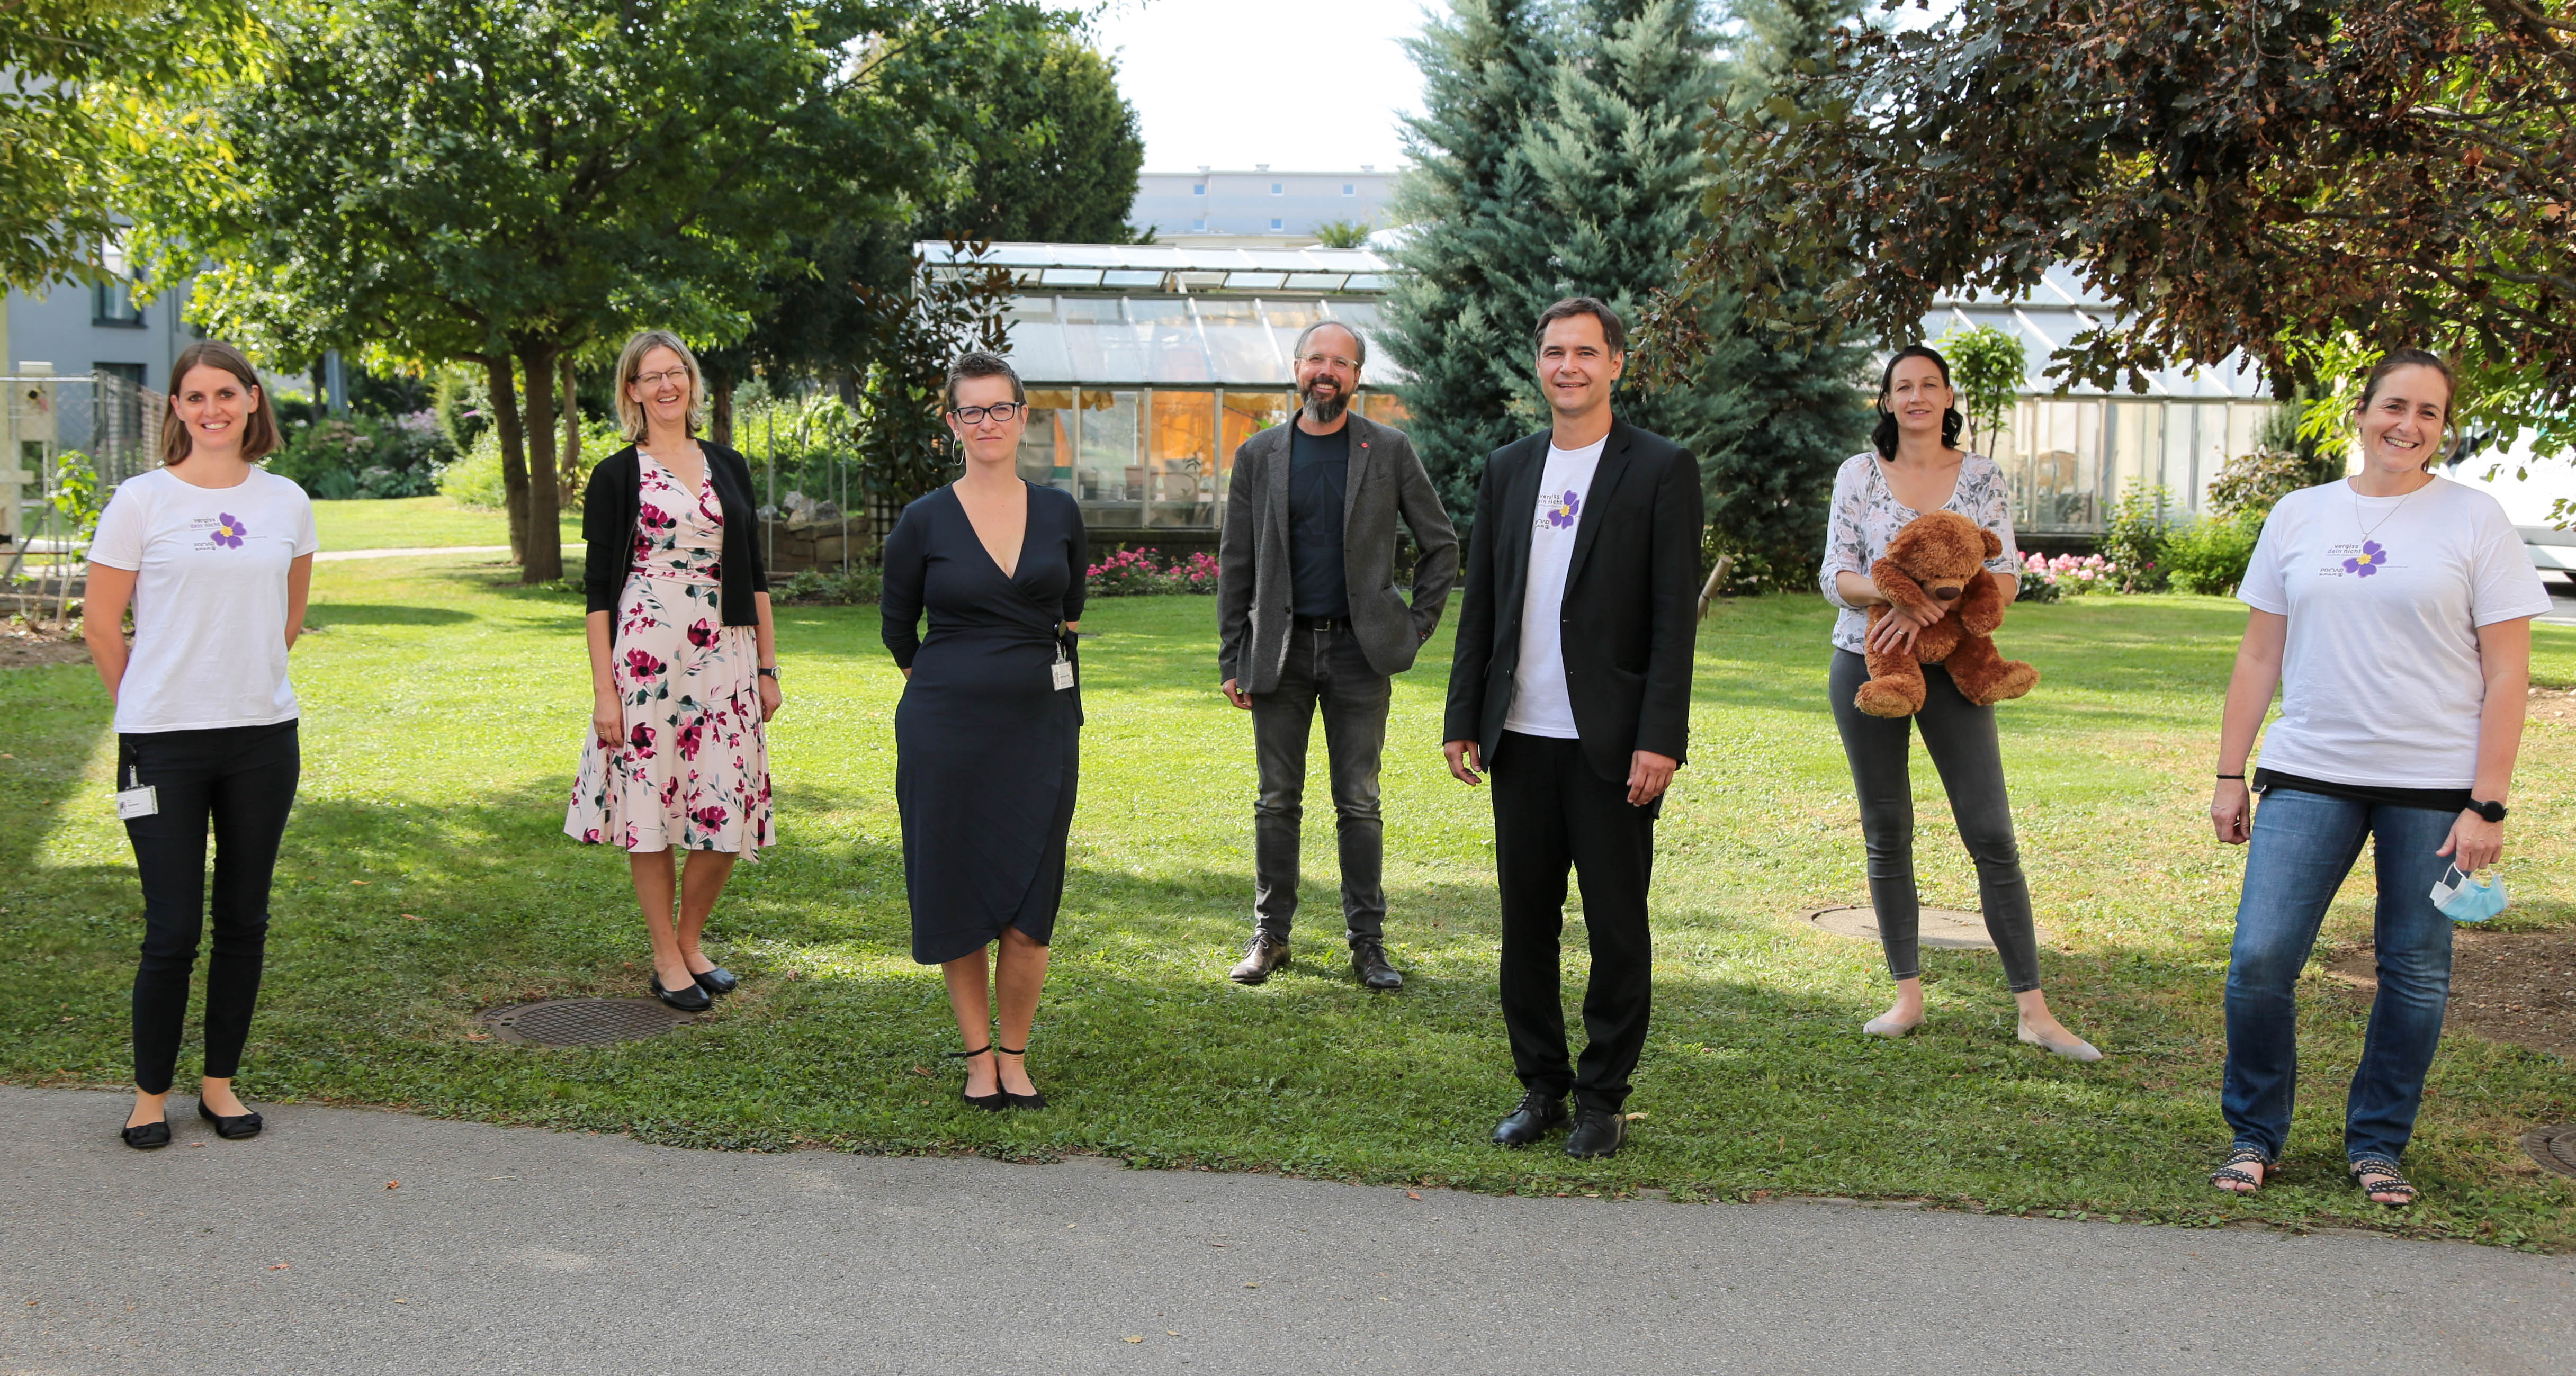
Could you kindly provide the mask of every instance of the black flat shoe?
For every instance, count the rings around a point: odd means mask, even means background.
[[[677,990],[666,990],[659,985],[657,973],[648,978],[648,987],[656,998],[666,1005],[678,1010],[692,1013],[705,1011],[713,1007],[713,1000],[705,990],[694,982]]]
[[[740,985],[740,979],[731,972],[721,967],[716,967],[707,971],[696,973],[694,979],[699,988],[711,995],[724,995],[735,991]]]
[[[1012,1109],[1032,1110],[1043,1109],[1049,1105],[1043,1093],[1018,1094],[1005,1090],[1002,1097],[1006,1099],[1008,1107]],[[1002,1054],[1025,1057],[1026,1047],[1020,1049],[996,1048]],[[997,1088],[999,1085],[997,1072]]]
[[[167,1146],[172,1140],[170,1126],[165,1121],[123,1127],[120,1132],[124,1145],[139,1150],[150,1150]]]
[[[220,1115],[209,1109],[201,1099],[197,1107],[198,1116],[215,1125],[219,1137],[229,1140],[244,1140],[259,1135],[264,1125],[261,1114],[254,1112],[231,1116]]]
[[[1502,1120],[1493,1131],[1491,1139],[1496,1145],[1513,1148],[1525,1147],[1542,1140],[1554,1129],[1566,1124],[1568,1117],[1563,1098],[1533,1091],[1526,1094],[1519,1106]]]
[[[997,1092],[981,1096],[966,1093],[961,1089],[960,1100],[970,1108],[986,1111],[1001,1111],[1008,1107],[1007,1096],[998,1090],[998,1071],[997,1067]],[[946,1053],[947,1058],[964,1060],[990,1053],[993,1049],[989,1043],[986,1047],[967,1051]]]

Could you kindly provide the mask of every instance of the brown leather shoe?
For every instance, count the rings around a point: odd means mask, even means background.
[[[1229,977],[1236,982],[1248,985],[1260,985],[1276,970],[1288,967],[1291,962],[1289,943],[1257,930],[1247,947],[1243,960],[1232,968]]]

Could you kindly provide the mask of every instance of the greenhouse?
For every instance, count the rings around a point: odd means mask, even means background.
[[[1298,333],[1319,318],[1345,322],[1372,345],[1360,402],[1365,415],[1401,426],[1405,412],[1388,387],[1405,376],[1376,346],[1381,304],[1394,268],[1373,251],[1010,243],[993,245],[983,261],[1011,269],[1021,285],[1009,317],[1012,358],[1029,387],[1033,411],[1020,462],[1024,477],[1075,493],[1096,530],[1153,530],[1165,544],[1212,538],[1234,448],[1255,431],[1285,421],[1293,406],[1289,352]],[[2162,485],[2181,511],[2197,513],[2226,459],[2252,451],[2276,409],[2261,375],[2251,367],[2177,368],[2150,375],[2140,395],[2057,388],[2043,373],[2053,352],[2113,312],[2061,267],[2021,299],[1943,298],[1923,323],[1923,339],[1986,324],[2021,339],[2029,365],[2029,382],[1992,449],[2014,484],[2017,527],[2033,536],[2078,538],[2099,533],[2121,491]],[[946,243],[924,243],[918,248],[937,267],[951,261]]]

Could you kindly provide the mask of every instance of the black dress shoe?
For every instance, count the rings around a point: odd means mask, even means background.
[[[264,1126],[260,1113],[254,1112],[229,1116],[216,1114],[201,1099],[197,1106],[198,1116],[215,1125],[219,1137],[229,1140],[241,1140],[257,1136]]]
[[[735,991],[740,985],[739,977],[723,967],[716,967],[706,971],[696,973],[694,977],[696,984],[710,995],[724,995]]]
[[[156,1149],[167,1146],[172,1139],[170,1128],[166,1120],[123,1127],[120,1131],[123,1142],[131,1148],[142,1150]]]
[[[1403,984],[1403,976],[1389,964],[1381,941],[1362,939],[1351,946],[1351,965],[1355,976],[1365,988],[1380,991],[1400,990]]]
[[[1018,1094],[1004,1089],[1003,1095],[1010,1109],[1032,1110],[1043,1109],[1049,1105],[1043,1093]],[[995,1047],[1003,1054],[1025,1057],[1026,1047],[1017,1050]]]
[[[1543,1140],[1550,1132],[1566,1123],[1568,1118],[1563,1098],[1533,1091],[1526,1094],[1518,1107],[1503,1119],[1493,1131],[1491,1140],[1497,1145],[1518,1148]]]
[[[1602,1159],[1614,1156],[1624,1143],[1627,1121],[1623,1112],[1588,1108],[1578,1110],[1574,1127],[1564,1147],[1567,1156],[1578,1159]]]
[[[1007,1096],[998,1088],[998,1072],[996,1092],[983,1095],[968,1094],[961,1088],[960,1097],[965,1106],[982,1111],[1003,1111],[1009,1107]],[[964,1060],[988,1054],[993,1050],[988,1042],[987,1047],[966,1051],[946,1053],[947,1058]]]
[[[666,990],[659,985],[657,973],[648,977],[648,986],[655,997],[667,1006],[686,1012],[699,1012],[709,1010],[713,1005],[713,1000],[705,990],[694,982],[677,990]]]

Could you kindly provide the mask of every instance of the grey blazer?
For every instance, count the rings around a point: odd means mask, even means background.
[[[1344,511],[1344,559],[1353,633],[1374,670],[1390,676],[1410,668],[1422,643],[1435,630],[1456,578],[1460,547],[1453,527],[1405,434],[1350,412],[1350,452]],[[1220,678],[1236,680],[1239,692],[1264,693],[1277,689],[1292,624],[1289,509],[1292,421],[1252,435],[1236,452],[1221,539],[1219,591]],[[1419,551],[1409,608],[1391,580],[1398,514],[1410,529]]]

